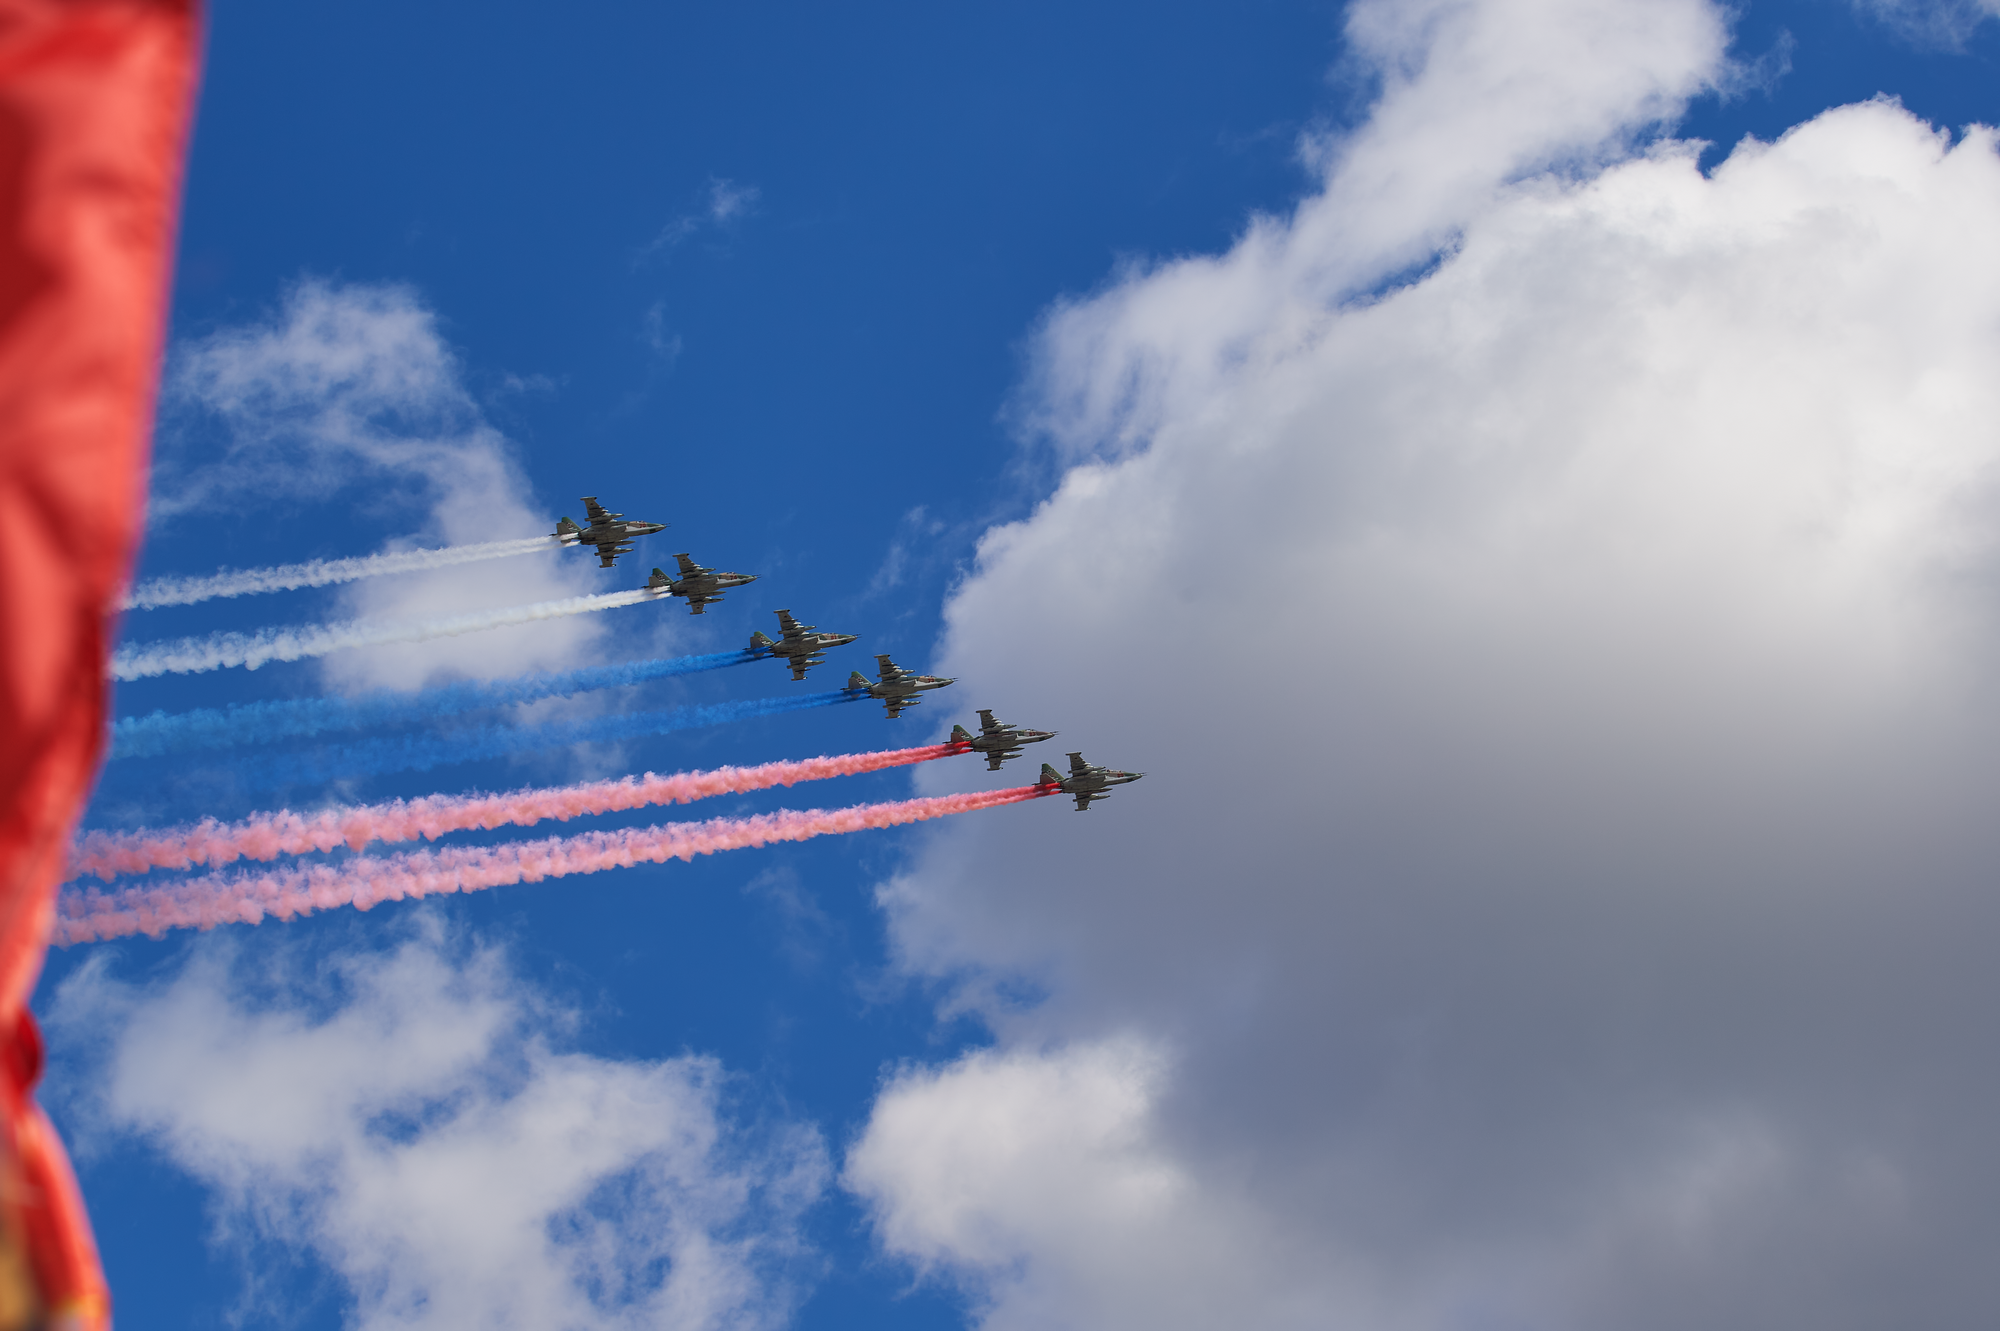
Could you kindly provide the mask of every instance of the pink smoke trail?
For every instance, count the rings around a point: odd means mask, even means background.
[[[660,776],[655,775],[493,795],[429,796],[303,815],[287,811],[260,813],[226,825],[210,818],[191,826],[124,833],[91,832],[81,838],[72,856],[71,877],[93,874],[102,880],[159,869],[185,870],[198,865],[214,867],[246,858],[268,862],[279,855],[329,851],[342,845],[357,852],[369,843],[433,839],[453,831],[532,825],[537,822],[678,803],[920,763],[965,751],[955,745],[934,745]]]
[[[381,858],[355,857],[342,862],[203,876],[163,886],[67,894],[60,899],[52,940],[60,946],[144,934],[157,938],[172,927],[212,928],[225,923],[256,923],[271,915],[284,919],[345,905],[365,910],[381,902],[530,882],[768,844],[899,825],[1030,800],[1051,793],[1053,787],[1038,785],[825,810],[790,811],[475,847],[412,851]]]

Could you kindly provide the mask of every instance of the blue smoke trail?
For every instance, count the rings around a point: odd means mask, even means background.
[[[663,711],[624,713],[530,727],[489,725],[452,734],[417,734],[393,736],[321,750],[248,759],[234,766],[243,785],[258,788],[405,771],[415,771],[573,744],[626,740],[853,701],[869,695],[844,689],[819,693],[680,707]]]
[[[759,658],[748,649],[676,658],[662,658],[562,672],[525,675],[511,680],[467,682],[414,692],[381,691],[352,698],[315,698],[260,702],[171,714],[162,711],[118,720],[111,728],[110,758],[152,757],[174,752],[270,742],[325,733],[403,723],[717,669]]]

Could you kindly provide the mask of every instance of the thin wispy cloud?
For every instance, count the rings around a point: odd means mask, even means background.
[[[754,212],[761,192],[756,186],[741,185],[731,179],[712,177],[707,184],[701,205],[667,222],[655,237],[640,249],[638,257],[642,259],[674,248],[707,230],[720,229]]]

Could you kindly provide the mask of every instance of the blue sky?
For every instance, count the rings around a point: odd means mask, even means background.
[[[1102,512],[1037,506],[1248,446],[1248,405],[1305,389],[1279,371],[1237,384],[1299,307],[1343,312],[1482,264],[1524,221],[1514,179],[1582,189],[1662,129],[1620,106],[1489,163],[1495,182],[1443,214],[1384,222],[1415,268],[1364,254],[1365,219],[1298,263],[1374,277],[1324,291],[1213,299],[1174,286],[1176,258],[1253,254],[1255,217],[1301,252],[1344,145],[1372,143],[1384,88],[1438,110],[1475,174],[1478,116],[1422,82],[1468,24],[1497,122],[1575,69],[1536,70],[1566,29],[1636,30],[1668,13],[1724,27],[1733,64],[1700,54],[1684,70],[1605,38],[1611,84],[1659,82],[1667,133],[1712,141],[1709,170],[1747,133],[1769,138],[1881,92],[1937,126],[2000,121],[2000,26],[1977,10],[1757,4],[1438,8],[1430,36],[1350,39],[1346,10],[1290,5],[928,7],[215,6],[189,178],[163,419],[158,516],[141,576],[367,553],[399,541],[531,536],[592,495],[664,522],[614,573],[580,556],[474,566],[405,600],[392,588],[242,598],[128,618],[126,640],[561,591],[625,589],[678,549],[761,580],[691,622],[676,605],[516,632],[499,647],[277,666],[121,685],[118,714],[734,647],[782,607],[860,637],[813,676],[833,684],[886,653],[963,679],[890,724],[854,705],[629,744],[279,792],[292,806],[663,771],[935,740],[975,706],[1150,773],[1081,825],[1052,800],[945,832],[873,833],[293,922],[54,953],[37,1002],[56,1034],[50,1098],[80,1162],[124,1326],[439,1324],[482,1319],[439,1291],[486,1278],[442,1242],[413,1275],[356,1237],[390,1231],[355,1197],[417,1172],[475,1104],[497,1121],[546,1088],[651,1107],[605,1133],[662,1196],[592,1192],[583,1213],[737,1245],[713,1316],[682,1310],[679,1325],[1116,1325],[1146,1300],[1119,1281],[1168,1287],[1120,1254],[1077,1246],[1051,1217],[1098,1213],[1055,1186],[1005,1185],[1143,1156],[1173,1189],[1301,1254],[1262,1274],[1216,1275],[1176,1307],[1241,1309],[1243,1325],[1620,1325],[1656,1281],[1677,1290],[1662,1306],[1702,1320],[1678,1277],[1610,1253],[1632,1230],[1604,1221],[1604,1253],[1542,1215],[1513,1228],[1501,1185],[1461,1197],[1471,1165],[1445,1181],[1394,1162],[1484,1156],[1495,1176],[1549,1170],[1581,1214],[1617,1174],[1507,1125],[1687,1115],[1692,1163],[1667,1164],[1691,1215],[1726,1211],[1738,1167],[1783,1172],[1822,1146],[1862,1175],[1878,1163],[1921,1226],[1989,1229],[1987,1206],[1927,1207],[1903,1144],[1784,1116],[1825,1069],[1794,1068],[1782,1089],[1728,1055],[1814,1042],[1856,1016],[1822,1003],[1821,972],[1856,954],[1827,941],[1825,955],[1765,938],[1764,921],[1679,914],[1688,883],[1827,874],[1771,868],[1799,838],[1744,850],[1679,791],[1616,802],[1570,839],[1490,790],[1462,808],[1454,776],[1490,762],[1534,788],[1573,732],[1598,789],[1671,785],[1679,740],[1635,731],[1601,753],[1589,735],[1627,734],[1620,706],[1446,689],[1412,699],[1380,681],[1478,661],[1491,680],[1544,678],[1569,629],[1507,637],[1509,581],[1437,582],[1302,551],[1309,531],[1427,531],[1513,463],[1460,457],[1436,497],[1395,509],[1382,497],[1414,483],[1358,463],[1312,485],[1243,489],[1207,523],[1194,492],[1135,490]],[[1751,972],[1798,975],[1798,1019],[1638,1006],[1637,1073],[1554,1108],[1566,1058],[1605,1057],[1511,1044],[1440,992],[1393,985],[1292,991],[1286,908],[1246,889],[1229,930],[1203,914],[1248,882],[1326,883],[1354,934],[1435,959],[1459,947],[1326,858],[1300,829],[1294,856],[1231,867],[1227,812],[1217,814],[1188,878],[1136,867],[1214,808],[1202,784],[1255,781],[1273,751],[1309,744],[1375,758],[1355,768],[1284,769],[1268,805],[1316,826],[1310,803],[1369,810],[1431,849],[1369,881],[1400,884],[1473,932],[1569,921],[1578,951],[1636,938],[1739,937]],[[238,352],[273,374],[285,331],[312,300],[349,313],[361,377],[225,409],[189,368]],[[239,815],[275,794],[246,788],[225,761],[116,763],[87,822],[101,827]],[[309,1136],[265,1145],[246,1124],[296,1111],[285,1087],[286,1043],[328,1042],[321,1065],[413,1065],[343,1110],[347,1165],[316,1164]],[[1748,536],[1732,546],[1725,465],[1692,492],[1717,506],[1633,520],[1631,544],[1560,547],[1595,562],[1714,530],[1740,563],[1685,598],[1720,605],[1784,559]],[[1493,1095],[1495,1124],[1422,1136],[1372,1130],[1360,1119],[1332,1146],[1296,1124],[1399,1100],[1415,1078]],[[1661,689],[1660,712],[1745,706],[1766,656],[1684,636],[1654,658],[1713,692]],[[1014,1139],[964,1106],[1020,1104],[1024,1122],[1127,1123],[1008,1164],[929,1162],[923,1141]],[[969,760],[703,807],[723,812],[897,798],[989,783]],[[1496,941],[1493,1008],[1546,1026],[1599,1001],[1586,981],[1518,978],[1538,963]],[[1520,316],[1524,328],[1594,327],[1557,280],[1441,297],[1466,323]],[[609,696],[624,709],[788,692],[766,662]],[[633,1315],[604,1289],[698,1271],[693,1248],[612,1250],[581,1326]],[[1851,417],[1955,438],[1978,394],[1857,402]],[[1341,408],[1270,437],[1365,435],[1364,339],[1316,382],[1350,384]],[[1293,1196],[1285,1174],[1334,1192],[1456,1198],[1371,1222]],[[1883,1299],[1922,1273],[1848,1234],[1803,1243],[1804,1258],[1850,1269],[1859,1242]],[[1935,512],[1977,507],[1977,465],[1906,459],[1878,474],[1942,473]],[[1810,782],[1757,786],[1735,806],[1771,826],[1829,811],[1799,794]],[[1429,645],[1393,670],[1314,635],[1312,623]],[[1953,901],[1963,866],[1991,863],[1973,830],[1937,832],[1933,875]],[[1711,1326],[1747,1315],[1770,1291],[1735,1270],[1712,1272]],[[215,1106],[143,1057],[189,1040],[185,1066],[215,1075],[234,1106]],[[1677,269],[1630,299],[1676,310],[1724,279]],[[1563,890],[1566,848],[1610,837],[1581,912]],[[708,1124],[717,1145],[690,1164],[633,1124]],[[1175,741],[1181,709],[1230,709],[1263,693],[1228,732]],[[1730,398],[1730,413],[1782,421],[1795,401],[1774,370],[1768,395]],[[1897,771],[1947,771],[1974,788],[1978,768],[1886,744]],[[1412,380],[1408,405],[1477,376],[1446,361]],[[1813,622],[1770,649],[1853,659]],[[1331,588],[1364,574],[1395,588],[1407,615]],[[1160,1252],[1228,1253],[1188,1232],[1130,1231]],[[440,1185],[510,1194],[508,1158]],[[1294,1025],[1319,1003],[1346,1013],[1323,1050]],[[1942,735],[1978,712],[1976,691],[1908,732]],[[1375,1272],[1347,1287],[1298,1274],[1341,1258]],[[1703,752],[1734,774],[1788,743]],[[1912,937],[1883,967],[1950,951],[1948,937]],[[1667,940],[1625,972],[1672,971],[1684,956]],[[1891,1112],[1842,1084],[1830,1093],[1862,1120]],[[1748,643],[1757,606],[1702,632]],[[1930,630],[1887,619],[1876,640],[1932,644]],[[1512,883],[1491,899],[1453,897],[1437,883]],[[1483,1083],[1466,1070],[1489,1054],[1519,1075]],[[385,389],[390,370],[430,353],[423,378]],[[1791,299],[1730,279],[1761,313]],[[1883,513],[1923,508],[1887,481]],[[1961,1309],[1995,1306],[1991,1287],[1964,1292]]]

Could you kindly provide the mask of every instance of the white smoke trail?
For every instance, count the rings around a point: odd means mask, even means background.
[[[465,563],[530,554],[561,548],[557,537],[546,536],[327,560],[249,570],[224,570],[206,577],[160,577],[133,588],[121,606],[130,611],[189,604],[216,598],[333,585],[369,577],[442,568]]]
[[[264,629],[248,634],[231,632],[119,648],[110,667],[113,678],[122,681],[173,673],[199,673],[238,665],[252,670],[270,661],[291,661],[320,656],[342,649],[409,643],[618,608],[657,599],[657,594],[643,588],[620,593],[582,596],[515,607],[506,607],[416,622],[345,621],[324,625]]]

